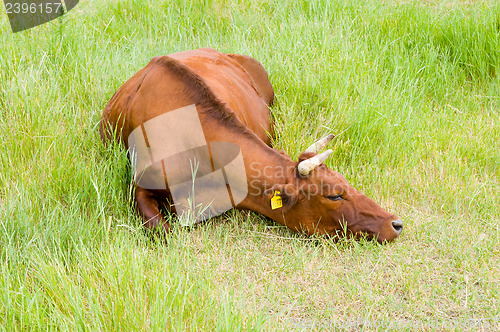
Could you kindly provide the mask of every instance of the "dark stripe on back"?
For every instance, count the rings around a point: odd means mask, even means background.
[[[176,75],[185,84],[188,91],[195,104],[201,106],[201,112],[217,121],[223,126],[228,129],[238,130],[237,132],[250,137],[256,138],[255,134],[244,124],[240,121],[234,113],[228,109],[227,105],[216,96],[208,86],[202,77],[201,77],[188,67],[176,60],[167,56],[157,57],[156,64],[161,64],[170,72]]]

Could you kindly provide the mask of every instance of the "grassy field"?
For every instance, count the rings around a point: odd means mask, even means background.
[[[263,1],[136,1],[82,1],[66,17],[29,30],[12,35],[4,9],[0,13],[0,328],[5,331],[76,330],[102,331],[301,330],[500,330],[500,108],[500,8],[496,1],[267,0]],[[222,51],[248,54],[261,61],[269,73],[278,98],[273,110],[277,135],[274,145],[295,157],[316,138],[331,132],[337,134],[329,166],[343,173],[353,185],[405,220],[405,229],[401,237],[390,245],[343,240],[338,243],[301,236],[252,212],[232,211],[192,229],[176,227],[166,244],[149,242],[131,205],[131,176],[125,153],[119,146],[104,147],[100,142],[97,129],[101,111],[116,89],[154,56],[200,47],[212,47]]]

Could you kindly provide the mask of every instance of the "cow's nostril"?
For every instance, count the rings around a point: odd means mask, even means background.
[[[403,228],[403,223],[401,219],[396,220],[392,221],[392,225],[394,229],[398,234],[398,235],[402,232]]]

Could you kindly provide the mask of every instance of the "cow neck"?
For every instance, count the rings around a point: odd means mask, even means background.
[[[289,179],[293,174],[296,163],[292,161],[289,156],[282,154],[268,146],[260,140],[245,144],[242,149],[246,169],[248,186],[248,193],[247,197],[237,208],[249,209],[260,213],[272,219],[284,223],[282,209],[271,210],[271,201],[272,193],[265,194],[264,192],[276,185],[282,185],[287,183]]]
[[[270,204],[271,195],[264,194],[264,191],[280,184],[286,184],[291,176],[296,165],[289,156],[280,153],[267,145],[254,133],[250,131],[244,126],[241,127],[221,126],[219,120],[208,116],[202,111],[202,122],[206,128],[205,135],[209,142],[230,142],[236,144],[240,147],[244,161],[248,187],[248,193],[245,199],[236,206],[240,209],[248,209],[262,214],[274,220],[284,224],[284,220],[282,209],[272,210]],[[218,130],[210,130],[210,128],[218,128]]]

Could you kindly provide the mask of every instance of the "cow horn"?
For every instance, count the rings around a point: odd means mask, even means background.
[[[334,150],[328,149],[322,153],[305,160],[301,161],[298,165],[298,170],[301,175],[308,175],[311,171],[317,167],[328,158],[333,151]]]
[[[317,141],[306,149],[304,152],[309,152],[318,153],[326,147],[335,136],[336,135],[331,134],[324,137]]]

